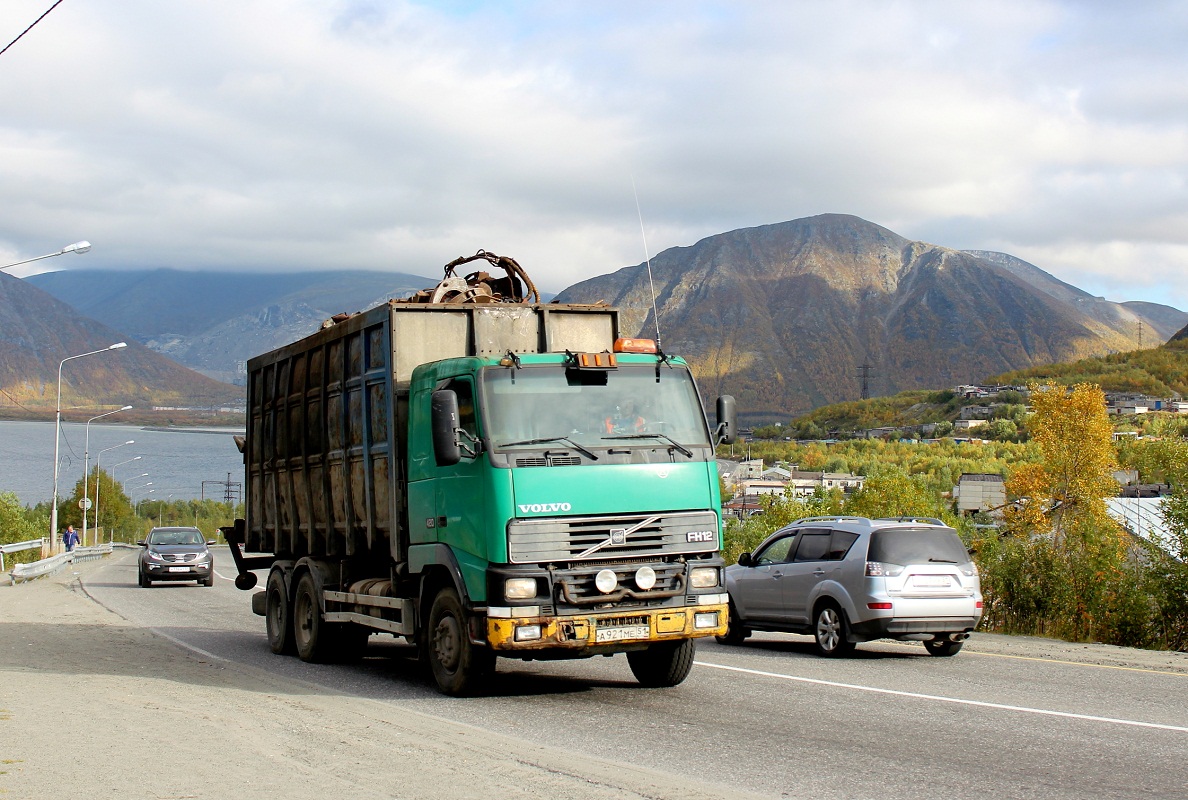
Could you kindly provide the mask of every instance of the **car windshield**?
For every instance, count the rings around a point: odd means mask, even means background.
[[[900,565],[938,563],[967,564],[970,560],[968,552],[955,531],[948,529],[894,528],[872,532],[867,561],[896,564]]]
[[[197,529],[178,529],[174,530],[155,530],[150,533],[149,543],[157,545],[195,545],[204,544],[205,540],[201,532]]]
[[[564,438],[585,447],[667,446],[669,442],[685,447],[706,446],[710,443],[704,415],[689,371],[681,366],[662,366],[658,381],[655,365],[625,365],[603,372],[584,372],[553,367],[489,368],[483,371],[483,397],[487,438],[498,448],[528,444],[538,441],[556,441]]]

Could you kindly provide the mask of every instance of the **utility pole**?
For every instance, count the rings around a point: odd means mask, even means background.
[[[1142,342],[1143,324],[1141,318],[1138,322],[1138,348],[1142,350]]]

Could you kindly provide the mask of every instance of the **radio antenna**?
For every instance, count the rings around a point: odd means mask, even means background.
[[[640,224],[646,263],[649,281],[649,285],[653,308],[653,313],[656,331],[656,340],[657,350],[662,352],[660,330],[657,306],[649,254],[646,239],[646,235],[637,191],[633,174],[631,180]]]

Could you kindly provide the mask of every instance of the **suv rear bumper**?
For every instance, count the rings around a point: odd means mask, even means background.
[[[851,631],[857,636],[868,639],[893,637],[909,634],[970,632],[974,630],[980,620],[980,616],[972,617],[948,617],[904,618],[892,617],[851,623]]]

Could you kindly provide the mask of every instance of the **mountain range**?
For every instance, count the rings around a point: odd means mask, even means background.
[[[655,287],[662,348],[688,358],[707,397],[733,393],[750,424],[781,420],[831,402],[874,396],[919,388],[943,388],[1026,367],[1121,351],[1160,344],[1188,324],[1187,313],[1163,304],[1139,302],[1114,303],[1086,293],[1011,255],[985,251],[961,251],[904,238],[879,225],[848,215],[830,214],[712,235],[692,245],[667,249],[644,263],[576,283],[555,297],[558,302],[605,302],[619,307],[624,335],[655,336],[651,287]],[[53,385],[58,359],[98,339],[60,341],[62,331],[104,331],[130,342],[128,357],[163,356],[225,382],[239,382],[241,361],[311,333],[332,314],[362,310],[437,284],[437,278],[385,272],[201,273],[162,269],[147,271],[77,270],[36,275],[21,281],[4,275],[0,288],[0,340],[23,357],[0,356],[0,389]],[[96,373],[116,361],[102,357],[86,360]],[[54,345],[35,359],[31,348],[43,338]],[[25,319],[25,309],[37,308],[35,331]],[[194,385],[194,393],[214,395],[210,384]],[[168,384],[182,392],[186,382],[177,377]]]
[[[1148,303],[1115,303],[1088,295],[1024,261],[1005,254],[957,250],[906,239],[879,225],[848,215],[829,214],[710,236],[691,246],[667,249],[646,263],[578,283],[557,295],[558,302],[605,302],[621,308],[621,325],[629,335],[652,336],[656,329],[650,286],[654,286],[663,349],[689,358],[705,394],[733,393],[750,422],[776,421],[832,402],[862,398],[864,381],[868,396],[892,394],[908,389],[950,387],[1014,369],[1137,348],[1141,328],[1146,347],[1162,343],[1188,322],[1188,314],[1168,306]]]
[[[208,407],[242,403],[242,389],[217,381],[182,366],[142,344],[128,334],[81,316],[76,309],[16,277],[0,274],[0,405],[11,409],[56,408],[58,371],[62,370],[62,408],[67,412],[78,405],[92,408],[98,404],[148,406],[199,404]],[[71,357],[103,350],[118,342],[126,342],[126,347],[77,359]]]

